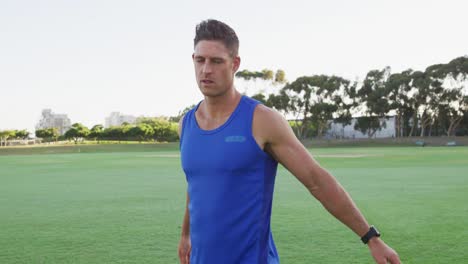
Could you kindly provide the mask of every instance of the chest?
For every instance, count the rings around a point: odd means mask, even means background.
[[[195,113],[196,121],[200,129],[205,130],[213,130],[220,127],[227,122],[230,116],[231,115],[228,115],[216,118],[207,118],[197,112]]]
[[[240,130],[232,129],[228,131],[224,131],[214,134],[187,133],[181,145],[181,155],[182,167],[187,174],[197,173],[205,173],[207,174],[224,171],[229,171],[236,172],[254,169],[263,165],[262,160],[265,154],[259,148],[252,135]]]

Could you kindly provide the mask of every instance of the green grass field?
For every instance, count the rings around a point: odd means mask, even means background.
[[[0,149],[0,263],[177,263],[176,251],[184,208],[186,182],[181,168],[176,144],[144,145],[131,145],[34,148],[30,149]],[[404,263],[468,263],[468,147],[414,147],[354,148],[316,148],[309,149],[319,162],[337,177],[354,199],[369,221],[377,226],[383,234],[383,239],[398,251]],[[367,249],[353,233],[327,213],[287,171],[280,168],[277,178],[272,219],[272,228],[282,263],[373,263]]]

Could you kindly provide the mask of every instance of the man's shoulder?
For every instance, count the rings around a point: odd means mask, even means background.
[[[264,123],[277,122],[284,119],[284,117],[277,111],[276,110],[264,105],[265,104],[258,104],[255,109],[254,112],[254,121],[256,120],[257,122]]]
[[[258,135],[266,140],[264,141],[269,142],[278,136],[286,132],[290,129],[286,119],[276,110],[266,106],[262,104],[258,104],[254,112],[253,125],[253,129],[254,135]]]

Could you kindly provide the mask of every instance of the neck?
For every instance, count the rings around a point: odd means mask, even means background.
[[[211,119],[215,119],[222,118],[232,113],[236,107],[240,100],[241,94],[234,88],[229,90],[229,91],[222,95],[214,97],[206,96],[204,101],[202,105],[204,109],[205,115]]]

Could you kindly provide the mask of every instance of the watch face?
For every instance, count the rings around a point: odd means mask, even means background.
[[[372,231],[374,231],[376,236],[380,236],[380,232],[373,226],[370,228],[374,230]]]

